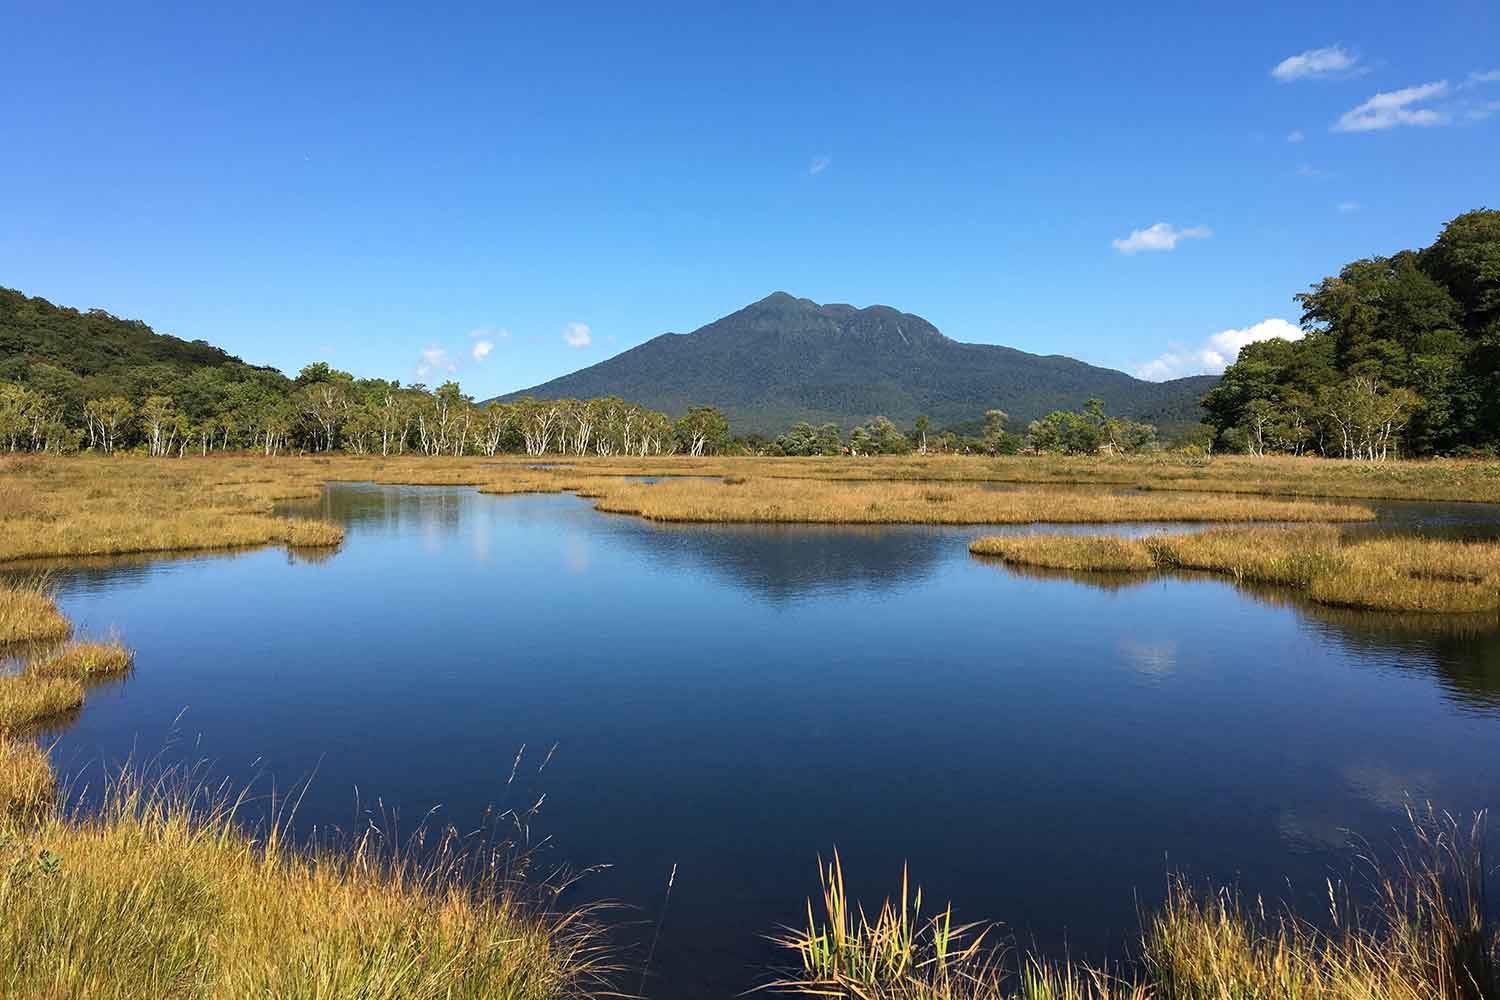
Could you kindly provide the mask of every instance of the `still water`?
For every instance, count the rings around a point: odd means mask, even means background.
[[[574,496],[485,497],[465,488],[331,486],[318,512],[349,527],[338,552],[309,560],[280,550],[73,566],[55,575],[64,608],[86,635],[117,630],[139,656],[129,680],[93,689],[79,718],[52,735],[58,766],[86,781],[127,757],[213,762],[215,775],[283,789],[310,778],[297,827],[361,829],[377,805],[412,826],[436,806],[438,821],[472,828],[490,806],[522,807],[547,794],[531,832],[550,863],[608,867],[585,877],[569,898],[612,898],[633,905],[623,937],[642,937],[663,921],[645,992],[656,998],[728,996],[758,984],[778,955],[765,936],[798,919],[823,855],[837,846],[856,889],[872,903],[897,886],[904,861],[932,899],[953,899],[960,919],[997,919],[1023,943],[1090,957],[1120,953],[1173,870],[1318,909],[1327,876],[1349,871],[1348,830],[1378,839],[1401,827],[1408,800],[1464,812],[1500,801],[1500,636],[1490,623],[1452,627],[1315,608],[1213,579],[1074,577],[1018,573],[967,555],[978,528],[670,527],[599,513]],[[1492,507],[1387,507],[1390,523],[1492,532],[1500,518]],[[526,747],[520,779],[506,787],[519,748]],[[674,865],[677,881],[663,913],[663,890]]]

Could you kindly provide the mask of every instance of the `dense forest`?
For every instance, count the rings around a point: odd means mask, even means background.
[[[1284,452],[1377,460],[1398,455],[1494,454],[1500,443],[1500,211],[1480,209],[1453,218],[1430,247],[1355,261],[1298,295],[1306,335],[1298,341],[1270,340],[1247,345],[1203,403],[1218,447],[1251,453]]]

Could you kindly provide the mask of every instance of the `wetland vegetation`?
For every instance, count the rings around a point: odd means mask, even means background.
[[[979,537],[969,547],[976,555],[991,556],[1016,565],[1085,572],[1130,572],[1196,570],[1226,575],[1240,581],[1297,588],[1321,604],[1386,611],[1476,614],[1500,612],[1500,546],[1493,542],[1448,540],[1405,536],[1369,537],[1325,527],[1297,528],[1222,528],[1192,534],[1158,534],[1140,538],[1047,534]]]

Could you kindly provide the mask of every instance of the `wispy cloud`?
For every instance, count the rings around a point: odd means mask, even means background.
[[[589,325],[579,322],[569,322],[563,332],[563,339],[570,348],[581,349],[590,346],[592,342],[592,334]]]
[[[1445,79],[1395,91],[1378,93],[1364,103],[1342,115],[1332,127],[1333,132],[1359,132],[1381,130],[1402,126],[1434,126],[1447,124],[1452,118],[1443,110],[1415,106],[1447,94],[1450,86]]]
[[[832,163],[832,157],[826,156],[817,156],[812,159],[808,169],[809,175],[817,175],[828,169]]]
[[[1293,323],[1279,318],[1269,318],[1246,328],[1225,330],[1212,335],[1196,347],[1173,345],[1171,349],[1154,359],[1136,367],[1136,373],[1139,378],[1157,381],[1197,374],[1219,374],[1238,357],[1240,349],[1248,344],[1269,339],[1299,340],[1305,332]]]
[[[1164,222],[1159,222],[1145,229],[1134,229],[1128,237],[1113,239],[1111,245],[1118,251],[1125,254],[1133,254],[1140,251],[1167,251],[1175,249],[1179,242],[1186,239],[1195,239],[1206,238],[1212,235],[1212,231],[1207,225],[1182,229]]]
[[[318,353],[328,356],[334,355],[336,352],[336,347],[331,345],[322,345],[317,348]]]
[[[494,341],[486,339],[481,339],[474,342],[471,349],[471,355],[476,362],[484,362],[496,346]]]
[[[1295,174],[1300,177],[1312,179],[1325,179],[1333,176],[1332,172],[1305,164],[1297,168]]]
[[[1288,133],[1285,138],[1287,143],[1300,143],[1304,141],[1305,136],[1302,130],[1298,129],[1294,129]]]
[[[453,373],[457,371],[457,365],[451,357],[445,348],[435,345],[430,345],[422,351],[414,370],[417,377],[424,378],[435,373]]]
[[[1484,84],[1500,82],[1500,68],[1495,70],[1470,72],[1464,82],[1459,85],[1459,89],[1466,89]]]
[[[1286,83],[1302,79],[1335,76],[1346,76],[1360,72],[1359,57],[1351,53],[1340,45],[1335,45],[1308,50],[1283,60],[1270,70],[1270,75],[1281,82]]]
[[[1336,207],[1338,212],[1345,214],[1350,214],[1358,211],[1361,207],[1359,203],[1354,201],[1345,201],[1339,203]]]

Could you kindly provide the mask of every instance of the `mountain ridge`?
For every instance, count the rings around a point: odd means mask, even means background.
[[[948,337],[923,317],[885,305],[824,304],[778,291],[689,333],[667,332],[605,360],[532,387],[496,397],[579,398],[614,395],[677,415],[698,404],[714,405],[724,412],[736,433],[777,433],[798,420],[853,425],[880,414],[904,424],[925,413],[939,426],[977,419],[986,409],[1004,408],[1018,425],[1056,409],[1079,408],[1088,398],[1100,397],[1111,412],[1171,428],[1195,424],[1201,416],[1199,400],[1217,381],[1217,376],[1195,376],[1163,382],[1149,382],[1059,354],[1039,355],[1000,345],[966,343]]]

